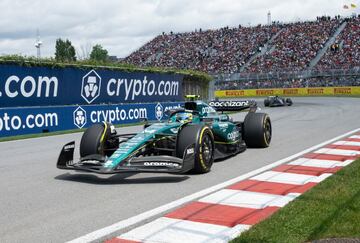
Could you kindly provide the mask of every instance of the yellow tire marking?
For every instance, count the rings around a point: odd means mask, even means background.
[[[103,122],[105,127],[102,135],[100,141],[102,143],[105,137],[105,136],[107,129],[107,123],[105,122]]]
[[[266,121],[268,117],[269,116],[265,115],[263,121],[264,135],[263,133],[264,139],[264,143],[265,141],[266,146],[269,146],[269,143],[266,138],[266,130],[265,132],[266,126]]]
[[[206,130],[209,130],[212,137],[212,132],[208,127],[204,127],[201,132],[200,135],[199,141],[200,143],[200,150],[199,157],[201,165],[202,166],[204,170],[208,170],[209,168],[205,165],[202,155],[202,143],[201,145],[202,141],[203,135]]]

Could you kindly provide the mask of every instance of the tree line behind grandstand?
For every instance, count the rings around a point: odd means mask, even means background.
[[[54,68],[74,67],[81,68],[102,68],[110,70],[117,70],[129,72],[138,72],[136,71],[155,73],[181,74],[193,77],[194,79],[201,80],[209,81],[213,78],[206,73],[199,71],[195,70],[185,69],[154,67],[139,67],[135,65],[122,62],[115,62],[109,61],[103,62],[89,59],[83,60],[72,60],[58,61],[53,58],[37,58],[32,56],[10,55],[4,55],[0,57],[0,64],[14,64],[26,66],[42,66]]]

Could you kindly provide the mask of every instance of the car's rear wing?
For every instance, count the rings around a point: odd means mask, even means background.
[[[217,111],[240,111],[248,109],[250,109],[250,112],[255,112],[257,109],[257,104],[255,100],[225,100],[227,101],[221,100],[213,100],[207,103]]]

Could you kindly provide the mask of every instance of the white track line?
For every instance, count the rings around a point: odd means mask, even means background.
[[[242,175],[219,184],[184,197],[164,205],[132,217],[118,222],[111,225],[87,234],[68,242],[73,243],[78,243],[91,242],[97,240],[138,223],[158,215],[189,202],[219,190],[243,180],[256,175],[273,168],[286,162],[288,162],[314,150],[318,149],[328,144],[336,141],[348,136],[352,134],[360,131],[360,128],[358,128],[329,140],[304,150],[298,153],[278,161],[255,170]]]

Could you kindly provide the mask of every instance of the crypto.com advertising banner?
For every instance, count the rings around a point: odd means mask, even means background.
[[[12,65],[0,65],[0,107],[37,106],[87,104],[97,104],[139,103],[173,101],[182,101],[182,85],[183,75],[139,72],[128,72],[100,69],[95,70],[74,68],[69,67],[65,68],[31,67]]]
[[[47,132],[60,131],[62,130],[77,129],[88,127],[93,124],[105,121],[115,124],[126,124],[138,122],[145,118],[152,121],[158,120],[159,121],[166,119],[165,110],[179,108],[182,103],[174,103],[158,103],[136,104],[112,105],[95,105],[73,106],[36,107],[10,108],[0,109],[0,137]]]

